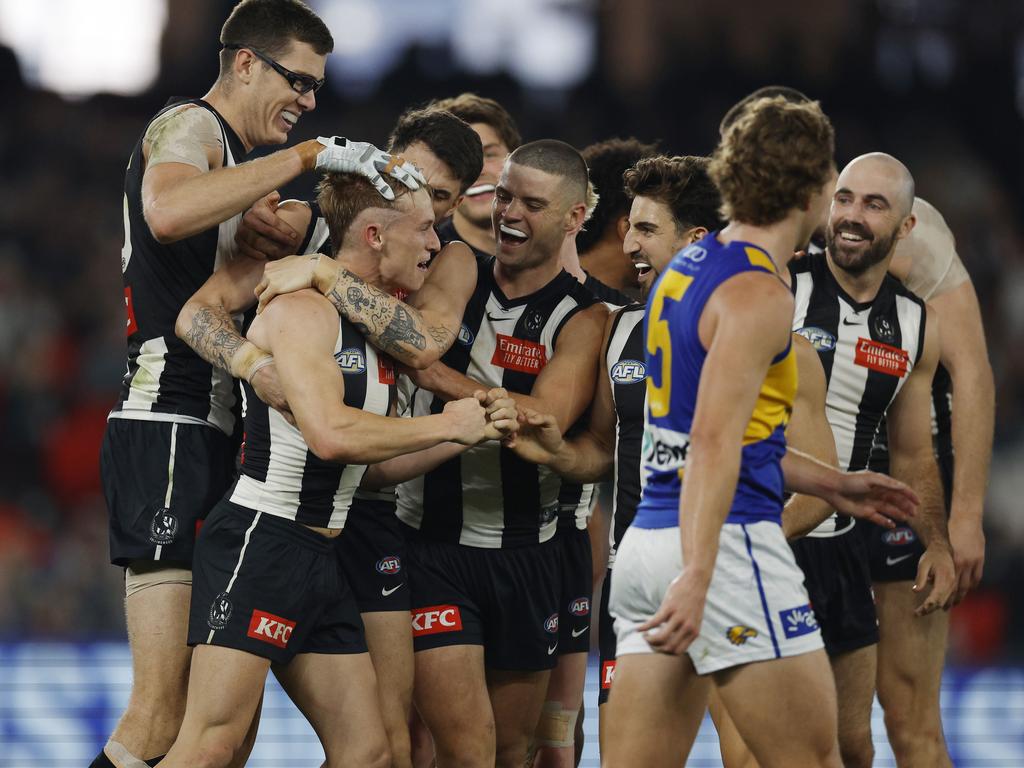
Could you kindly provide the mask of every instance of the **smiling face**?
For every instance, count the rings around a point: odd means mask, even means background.
[[[480,138],[483,150],[483,168],[476,182],[467,189],[462,203],[459,207],[459,212],[474,225],[482,228],[488,226],[491,218],[491,209],[494,198],[494,188],[510,150],[493,127],[486,123],[471,123],[470,125]]]
[[[629,227],[622,248],[638,271],[638,280],[643,296],[647,295],[657,277],[668,265],[679,250],[707,234],[707,230],[701,227],[681,231],[668,205],[656,199],[637,195],[632,202],[629,218]]]
[[[393,292],[398,288],[410,293],[419,289],[424,281],[432,255],[440,249],[440,244],[434,229],[434,212],[429,194],[422,189],[399,196],[394,209],[386,219],[382,230],[379,269],[380,282],[384,289]]]
[[[581,223],[585,208],[582,202],[576,205],[567,200],[563,178],[542,170],[518,164],[511,161],[506,162],[495,189],[492,216],[492,226],[497,235],[497,258],[505,268],[522,269],[533,267],[560,256],[560,250],[566,238]]]
[[[311,111],[316,108],[316,97],[313,91],[301,94],[294,90],[286,78],[255,56],[246,48],[236,52],[235,76],[251,95],[249,99],[243,139],[251,147],[286,143],[289,134],[303,113]],[[293,42],[283,55],[273,58],[279,65],[295,73],[319,79],[324,77],[326,55],[317,54],[308,43]]]
[[[832,262],[838,267],[854,275],[860,275],[875,265],[887,261],[893,253],[895,242],[908,234],[913,225],[913,218],[909,211],[913,199],[912,186],[908,202],[906,180],[898,168],[888,163],[869,159],[853,161],[839,177],[832,200],[826,235],[827,249]]]
[[[431,200],[436,225],[453,212],[461,200],[459,193],[460,183],[448,165],[442,161],[422,142],[414,142],[399,153],[414,164],[422,173],[431,189]]]

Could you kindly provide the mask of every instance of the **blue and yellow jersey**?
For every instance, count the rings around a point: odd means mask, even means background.
[[[734,242],[724,246],[713,233],[678,253],[655,285],[649,299],[645,321],[648,399],[642,459],[646,484],[634,524],[645,529],[678,526],[679,503],[701,371],[707,354],[699,340],[698,325],[703,309],[716,288],[730,278],[745,271],[762,271],[777,274],[774,264],[765,251],[748,243]],[[797,385],[797,364],[791,344],[772,361],[744,434],[738,486],[726,521],[740,524],[769,520],[780,522],[783,502],[783,477],[780,462],[786,450],[784,431],[790,416]]]

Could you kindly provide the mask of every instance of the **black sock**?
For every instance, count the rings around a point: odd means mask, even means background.
[[[144,761],[148,766],[155,766],[162,760],[167,756],[165,755],[161,755]]]
[[[89,768],[117,768],[106,755],[105,752],[101,750],[101,751],[89,766]]]

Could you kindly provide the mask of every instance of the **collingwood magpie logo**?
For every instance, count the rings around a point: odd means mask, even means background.
[[[880,341],[891,343],[895,341],[895,333],[892,325],[886,317],[880,315],[875,319],[874,328],[877,336]]]
[[[211,604],[207,621],[208,625],[211,629],[218,630],[224,629],[227,625],[233,610],[233,606],[226,592],[220,592],[214,599]]]
[[[151,522],[149,539],[156,544],[165,545],[170,543],[175,539],[179,526],[178,519],[166,508],[162,508],[156,512]]]
[[[543,319],[539,312],[535,310],[531,310],[526,316],[524,322],[524,329],[532,337],[536,337],[543,325]]]

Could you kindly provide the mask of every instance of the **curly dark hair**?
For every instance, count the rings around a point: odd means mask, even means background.
[[[388,151],[401,153],[414,143],[421,142],[448,167],[459,182],[459,194],[463,193],[480,175],[483,165],[483,150],[478,134],[463,120],[448,111],[439,109],[411,109],[400,116],[388,140]]]
[[[834,168],[834,133],[831,123],[817,102],[793,103],[781,96],[752,101],[726,131],[712,157],[709,172],[723,199],[722,215],[727,219],[764,227],[782,220],[792,208],[804,208],[826,182]]]
[[[719,135],[724,135],[728,128],[732,126],[745,109],[752,103],[760,98],[782,97],[790,103],[807,103],[813,101],[810,97],[795,88],[782,85],[769,85],[757,89],[746,96],[731,107],[722,118],[719,128]]]
[[[657,143],[645,143],[633,137],[624,139],[616,138],[592,144],[582,150],[581,154],[586,162],[590,179],[599,197],[597,205],[584,227],[575,238],[579,254],[585,254],[601,239],[608,227],[620,217],[628,215],[630,203],[623,187],[623,173],[642,158],[658,154]]]
[[[676,228],[679,233],[694,227],[702,227],[710,231],[720,229],[724,224],[720,214],[721,200],[718,190],[708,174],[710,158],[694,156],[678,156],[672,157],[661,155],[641,159],[624,173],[624,192],[630,199],[639,196],[651,198],[668,206],[675,220]]]

